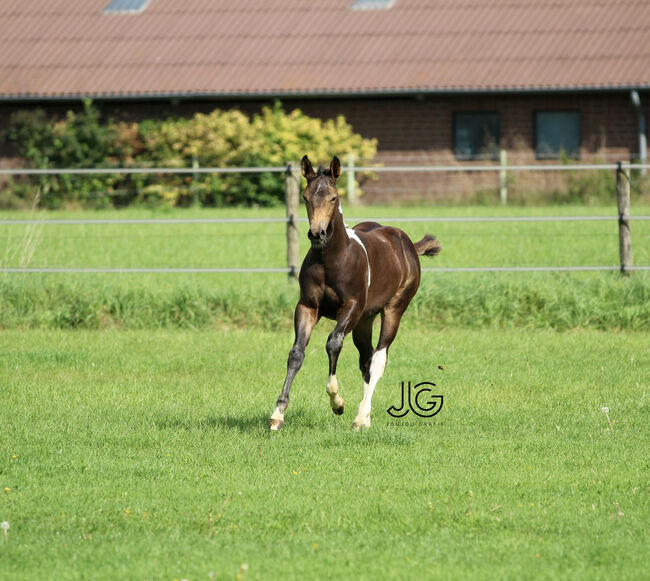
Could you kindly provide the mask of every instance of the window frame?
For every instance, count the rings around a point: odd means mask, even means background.
[[[458,161],[499,161],[499,151],[501,148],[501,115],[500,111],[493,109],[469,109],[467,110],[459,110],[453,111],[452,120],[452,147],[454,158]],[[496,148],[495,153],[484,159],[477,158],[478,153],[464,154],[458,153],[457,142],[457,131],[459,124],[459,115],[492,115],[496,116],[496,133],[495,138]]]

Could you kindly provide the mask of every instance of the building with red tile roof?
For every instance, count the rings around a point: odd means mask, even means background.
[[[222,0],[10,0],[0,2],[0,112],[38,105],[56,110],[88,96],[111,110],[134,116],[181,114],[233,105],[251,111],[277,97],[289,108],[299,106],[307,113],[328,118],[341,113],[365,136],[379,138],[378,160],[388,163],[455,163],[494,158],[496,149],[507,149],[513,162],[557,158],[561,150],[583,159],[630,159],[639,156],[641,118],[650,114],[650,0],[555,0],[551,3],[528,0],[241,0],[235,3]],[[435,186],[416,180],[401,184],[398,178],[381,181],[411,197],[435,195]]]

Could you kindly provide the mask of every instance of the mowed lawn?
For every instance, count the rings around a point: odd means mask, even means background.
[[[410,326],[407,314],[374,399],[372,428],[356,434],[350,428],[362,391],[352,341],[346,341],[338,370],[347,413],[334,417],[325,394],[327,322],[319,324],[294,387],[284,430],[268,433],[266,425],[282,383],[292,332],[245,329],[118,331],[7,330],[0,333],[0,520],[10,524],[6,537],[0,530],[0,576],[4,579],[450,579],[647,579],[650,511],[650,365],[647,333],[513,329],[441,330]],[[444,399],[443,410],[430,421],[410,415],[396,422],[385,411],[399,400],[400,381],[432,381]]]
[[[432,579],[646,579],[650,515],[650,369],[646,272],[624,279],[612,272],[569,275],[509,275],[425,274],[418,296],[407,313],[374,398],[372,427],[357,434],[351,428],[362,386],[351,338],[345,342],[338,373],[347,413],[335,417],[325,394],[327,359],[324,346],[332,322],[318,325],[294,386],[283,432],[269,433],[266,426],[282,384],[292,333],[289,322],[298,291],[283,274],[249,275],[2,275],[0,289],[0,522],[10,524],[6,536],[0,528],[0,579]],[[238,224],[165,224],[5,225],[0,236],[0,267],[285,267],[284,223]],[[415,216],[616,215],[615,208],[343,208],[349,224],[370,216],[403,228],[415,239],[430,231],[442,239],[443,254],[422,266],[484,266],[617,265],[617,222],[401,223],[388,218]],[[178,210],[133,210],[36,214],[44,218],[131,218],[280,217],[282,209]],[[401,382],[433,382],[445,401],[441,412],[429,421],[412,414],[396,421],[385,410],[399,404]],[[631,223],[635,264],[650,264],[650,222]],[[302,222],[301,253],[306,252],[306,224]],[[26,218],[30,214],[5,212],[0,218]],[[633,214],[650,214],[650,209],[633,207]]]

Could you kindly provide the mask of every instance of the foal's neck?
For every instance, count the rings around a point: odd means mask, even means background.
[[[339,205],[339,207],[335,209],[332,218],[332,226],[333,228],[331,236],[323,252],[324,261],[326,268],[329,261],[337,258],[342,254],[346,252],[351,241],[350,238],[346,232],[346,227],[343,218],[342,212]]]

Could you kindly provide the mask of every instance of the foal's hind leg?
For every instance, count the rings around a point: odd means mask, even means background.
[[[375,316],[372,317],[360,320],[353,332],[353,337],[354,343],[359,352],[359,366],[364,382],[364,388],[370,380],[370,370],[371,362],[374,351],[372,344],[372,330]]]
[[[386,307],[382,313],[382,321],[379,341],[377,348],[372,354],[366,374],[363,367],[364,379],[363,398],[359,406],[358,413],[353,424],[353,429],[358,430],[362,427],[370,427],[370,422],[371,402],[373,393],[376,386],[384,371],[387,360],[387,352],[397,333],[399,326],[405,307],[397,309]]]

